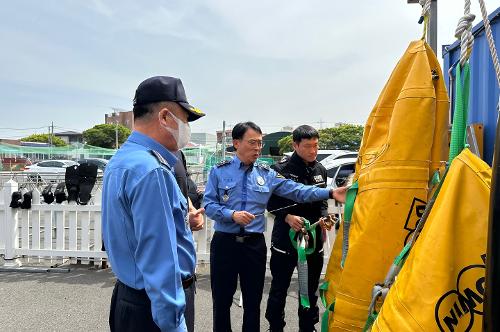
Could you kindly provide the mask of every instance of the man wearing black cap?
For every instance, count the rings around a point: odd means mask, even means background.
[[[175,180],[173,168],[177,160],[174,153],[186,145],[190,137],[189,123],[205,115],[201,111],[188,104],[181,79],[163,76],[148,78],[137,87],[134,100],[134,131],[107,165],[104,177],[102,207],[103,237],[107,253],[117,280],[111,301],[109,320],[111,331],[194,331],[194,285],[195,249],[189,223],[203,215],[204,209],[188,212],[188,204]]]

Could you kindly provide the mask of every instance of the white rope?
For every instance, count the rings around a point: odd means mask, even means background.
[[[420,18],[418,22],[420,24],[424,23],[423,24],[424,28],[423,31],[422,40],[427,40],[428,36],[428,23],[430,19],[431,13],[430,9],[431,5],[431,0],[419,0],[419,4],[422,6],[422,10]]]
[[[470,13],[470,8],[471,4],[470,0],[465,0],[464,12],[464,16],[459,20],[455,33],[455,37],[461,40],[461,47],[460,64],[463,68],[463,66],[469,58],[471,53],[474,40],[471,30],[472,30],[472,23],[475,19],[475,15]]]
[[[419,3],[422,7],[422,11],[421,15],[422,17],[429,16],[430,14],[431,0],[419,0]]]
[[[500,64],[497,53],[496,49],[491,30],[490,22],[489,21],[485,4],[484,0],[479,0],[480,7],[486,34],[494,67],[496,74],[497,81],[500,88]]]

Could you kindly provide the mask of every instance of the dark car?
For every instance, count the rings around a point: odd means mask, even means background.
[[[77,161],[79,164],[86,163],[97,166],[99,170],[104,171],[105,168],[109,160],[101,158],[84,158],[86,159],[81,159]]]

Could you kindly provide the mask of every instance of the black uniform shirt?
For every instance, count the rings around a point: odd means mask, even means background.
[[[304,203],[274,212],[275,218],[271,241],[273,247],[289,252],[294,251],[289,235],[290,226],[284,221],[287,214],[295,215],[306,218],[312,223],[316,222],[320,217],[328,215],[328,202],[325,200],[309,203]],[[317,161],[311,163],[307,163],[299,156],[294,152],[291,157],[283,160],[271,167],[283,176],[294,181],[308,185],[315,185],[319,187],[326,187],[327,175],[325,167]],[[295,202],[285,198],[276,195],[272,195],[267,206],[267,210],[271,211],[276,209],[294,204]],[[316,234],[316,245],[317,251],[321,250],[323,244],[321,228],[318,226]]]

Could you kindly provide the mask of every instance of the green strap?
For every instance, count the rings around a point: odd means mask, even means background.
[[[328,307],[326,299],[326,293],[328,290],[329,285],[329,281],[325,281],[327,282],[323,282],[319,287],[319,290],[320,298],[324,307],[326,308]]]
[[[299,287],[300,305],[305,308],[310,308],[309,296],[308,291],[308,275],[307,256],[305,244],[305,240],[301,234],[299,234],[300,239],[297,248],[298,256],[298,260],[297,267],[298,271]]]
[[[293,246],[297,251],[298,257],[297,266],[299,281],[299,291],[300,305],[305,308],[310,308],[310,304],[308,290],[308,275],[307,256],[313,253],[316,249],[316,227],[312,228],[309,220],[302,218],[304,222],[304,228],[309,235],[310,233],[309,244],[312,240],[312,246],[305,247],[304,235],[301,231],[298,235],[295,230],[291,229],[289,231],[289,236]]]
[[[342,254],[341,265],[342,269],[344,266],[345,260],[347,256],[349,245],[349,231],[351,223],[353,212],[354,204],[357,196],[358,188],[358,183],[357,181],[347,190],[346,200],[344,208],[343,237]]]
[[[441,180],[439,170],[436,170],[431,179],[430,183],[430,187],[434,187],[435,185],[439,184],[440,180]]]
[[[370,330],[377,317],[378,313],[374,312],[370,314],[369,315],[365,325],[363,329],[363,332],[371,331]]]
[[[316,227],[312,228],[311,227],[310,221],[304,218],[301,219],[304,221],[304,227],[307,233],[311,234],[313,245],[305,249],[305,251],[306,255],[310,255],[312,253],[316,250]],[[294,248],[298,250],[297,236],[297,232],[294,229],[290,228],[289,233],[289,237],[291,241]],[[309,243],[311,243],[311,239],[310,238]]]
[[[405,260],[408,253],[411,247],[411,243],[407,243],[403,249],[395,259],[393,263],[394,265],[399,266]]]
[[[327,306],[325,311],[322,316],[321,323],[321,332],[328,332],[329,328],[329,314],[334,311],[335,301],[328,306]]]
[[[346,196],[346,200],[344,208],[344,221],[351,221],[352,217],[354,204],[355,202],[358,189],[358,183],[356,180],[348,190]]]
[[[451,137],[450,142],[449,163],[451,163],[456,156],[463,150],[466,145],[466,126],[468,117],[468,113],[470,80],[470,67],[469,62],[466,62],[462,70],[460,63],[457,64],[455,72],[455,99],[454,112]],[[462,79],[462,71],[463,73],[463,82]]]

